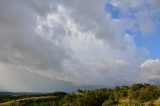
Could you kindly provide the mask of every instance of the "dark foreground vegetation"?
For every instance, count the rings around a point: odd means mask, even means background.
[[[46,94],[41,94],[19,95],[1,95],[0,98],[0,106],[160,106],[160,86],[151,85],[147,84],[135,84],[129,87],[127,86],[116,87],[113,89],[108,89],[104,88],[93,90],[79,90],[76,92],[71,93],[59,92],[52,93]]]

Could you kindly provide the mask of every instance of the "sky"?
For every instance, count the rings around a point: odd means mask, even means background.
[[[160,0],[82,0],[0,0],[0,91],[29,92],[42,92],[65,91],[71,92],[78,89],[91,89],[103,87],[112,87],[126,85],[130,85],[136,83],[141,83],[160,84],[160,47],[159,49],[160,41]]]

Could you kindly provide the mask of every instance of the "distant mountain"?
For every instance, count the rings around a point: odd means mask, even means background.
[[[11,96],[16,94],[18,93],[10,92],[0,92],[0,96]]]
[[[0,92],[0,96],[18,96],[31,95],[39,95],[43,93],[39,93],[25,92]]]

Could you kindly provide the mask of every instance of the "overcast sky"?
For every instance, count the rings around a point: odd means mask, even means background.
[[[101,87],[112,87],[124,85],[130,85],[134,83],[143,83],[160,84],[160,36],[160,0],[0,0],[0,91],[21,91],[38,92],[63,91],[72,91],[78,88],[87,89]]]

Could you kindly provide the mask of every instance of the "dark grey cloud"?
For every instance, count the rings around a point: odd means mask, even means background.
[[[65,53],[65,48],[59,46],[39,36],[38,36],[34,33],[34,29],[36,24],[36,14],[28,8],[28,6],[23,3],[16,1],[18,2],[9,1],[11,0],[5,0],[7,1],[2,1],[0,9],[1,10],[0,15],[1,13],[0,19],[1,17],[0,23],[1,27],[0,32],[0,44],[1,42],[0,49],[1,49],[0,54],[1,61],[12,64],[18,65],[22,65],[28,67],[36,68],[40,69],[47,70],[54,67],[56,70],[60,70],[61,64],[60,64],[63,59],[68,57],[66,51]]]
[[[66,91],[70,92],[76,89],[75,88],[70,82],[68,82],[61,80],[52,80],[45,77],[39,75],[34,72],[29,71],[25,69],[22,67],[17,67],[13,65],[4,64],[0,64],[1,69],[0,71],[1,75],[0,80],[0,90],[8,91],[21,92],[27,91],[28,92],[44,92],[61,91]]]

